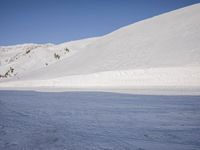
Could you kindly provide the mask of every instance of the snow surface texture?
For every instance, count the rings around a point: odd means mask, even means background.
[[[0,149],[3,150],[200,150],[200,96],[148,96],[124,94],[103,93],[95,92],[76,92],[54,93],[27,92],[0,91]]]
[[[49,87],[84,88],[117,88],[121,87],[128,88],[137,88],[168,87],[195,89],[200,87],[200,4],[196,4],[139,22],[122,28],[104,36],[95,38],[69,42],[57,45],[47,44],[43,45],[33,44],[29,44],[5,47],[7,46],[0,47],[0,73],[3,77],[7,72],[7,77],[1,79],[0,88],[40,87]]]

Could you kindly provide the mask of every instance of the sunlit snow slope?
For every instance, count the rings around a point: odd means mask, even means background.
[[[117,88],[125,87],[129,88],[134,87],[195,87],[200,87],[200,4],[196,4],[139,22],[122,28],[104,36],[95,38],[69,42],[57,45],[47,44],[43,45],[31,44],[4,47],[0,47],[0,68],[1,80],[0,87],[64,87],[68,88],[107,87]],[[4,76],[7,72],[7,77]]]

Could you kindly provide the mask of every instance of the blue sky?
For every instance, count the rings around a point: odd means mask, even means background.
[[[26,43],[61,43],[67,41],[103,35],[113,31],[123,26],[166,12],[200,2],[200,0],[0,0],[0,45],[8,45]]]

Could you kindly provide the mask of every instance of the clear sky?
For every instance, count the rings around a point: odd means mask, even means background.
[[[0,45],[6,45],[26,43],[61,43],[67,41],[103,35],[113,31],[121,27],[162,13],[200,2],[200,0],[0,0]]]

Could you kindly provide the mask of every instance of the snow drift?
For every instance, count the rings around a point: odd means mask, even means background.
[[[57,45],[47,44],[42,45],[34,44],[29,44],[13,46],[4,46],[0,47],[0,73],[3,77],[7,72],[7,77],[1,79],[0,87],[50,87],[83,88],[88,87],[92,88],[99,87],[103,88],[110,87],[120,88],[123,87],[131,88],[138,87],[191,87],[200,88],[200,4],[196,4],[139,22],[122,28],[104,36],[95,38],[69,42]]]

